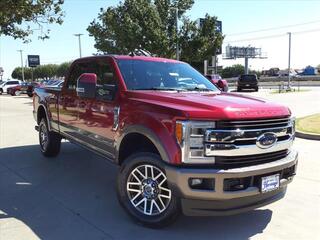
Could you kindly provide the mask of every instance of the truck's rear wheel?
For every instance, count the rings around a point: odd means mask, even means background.
[[[40,121],[39,128],[39,140],[41,152],[42,152],[44,156],[49,157],[54,157],[58,155],[60,151],[61,141],[61,136],[55,132],[49,131],[47,124],[47,122],[45,118],[44,118]]]
[[[180,212],[179,203],[178,199],[169,188],[167,178],[161,162],[161,158],[155,154],[142,152],[134,154],[127,158],[122,165],[118,175],[118,180],[117,187],[119,200],[121,204],[131,217],[146,226],[156,228],[163,227],[174,221]]]

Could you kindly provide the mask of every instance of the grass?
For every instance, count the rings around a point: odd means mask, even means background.
[[[297,119],[296,126],[297,130],[303,132],[309,133],[318,134],[320,135],[320,113],[318,114],[316,114],[301,118]]]
[[[269,93],[274,94],[279,94],[292,93],[305,92],[312,91],[309,89],[298,89],[294,88],[290,91],[286,91],[284,88],[284,90],[280,90],[280,93],[279,90],[273,90]]]

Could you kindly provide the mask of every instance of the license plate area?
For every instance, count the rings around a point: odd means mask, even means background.
[[[262,177],[261,180],[261,192],[263,193],[273,191],[279,188],[280,186],[280,174],[273,174],[275,175],[266,176]]]

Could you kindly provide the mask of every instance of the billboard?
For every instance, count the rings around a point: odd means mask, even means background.
[[[29,55],[27,56],[28,58],[28,66],[31,67],[35,67],[39,65],[40,65],[40,56],[38,55]]]
[[[232,46],[228,45],[227,47],[226,45],[226,58],[230,59],[243,58],[260,58],[264,57],[262,55],[261,48],[249,47],[251,46],[246,47],[242,47]]]

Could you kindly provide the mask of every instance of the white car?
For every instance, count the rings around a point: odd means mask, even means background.
[[[23,82],[19,80],[8,80],[10,81],[6,81],[2,83],[1,82],[0,89],[0,96],[2,93],[6,93],[7,92],[7,88],[16,86],[21,84]]]

